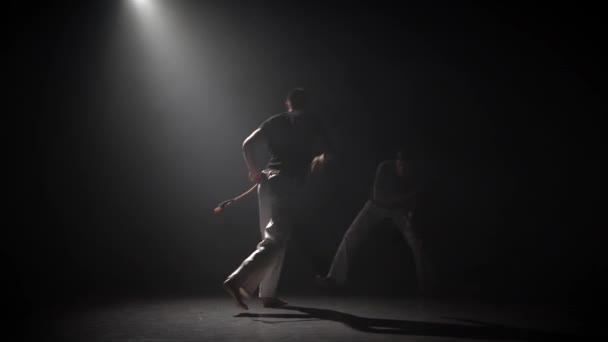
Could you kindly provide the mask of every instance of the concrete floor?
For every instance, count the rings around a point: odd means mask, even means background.
[[[522,307],[495,307],[467,302],[440,302],[428,300],[416,300],[376,298],[304,297],[288,297],[291,306],[281,309],[264,309],[255,301],[249,300],[249,311],[239,310],[227,296],[137,300],[116,303],[101,303],[75,308],[41,312],[30,320],[28,339],[42,341],[54,340],[65,341],[247,341],[353,341],[441,341],[544,340],[551,341],[576,339],[568,334],[576,332],[577,324],[569,317],[540,308]]]

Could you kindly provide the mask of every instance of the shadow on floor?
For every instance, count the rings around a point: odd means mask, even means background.
[[[249,313],[242,313],[235,316],[236,317],[287,319],[280,321],[261,321],[270,324],[283,323],[293,321],[325,320],[342,323],[358,331],[373,333],[445,337],[450,337],[476,339],[489,339],[502,340],[509,339],[513,340],[556,341],[575,338],[576,336],[569,334],[537,331],[475,321],[464,320],[477,325],[468,325],[388,319],[381,319],[362,317],[333,310],[294,306],[286,306],[281,309],[297,311],[301,313],[271,313],[267,314]]]

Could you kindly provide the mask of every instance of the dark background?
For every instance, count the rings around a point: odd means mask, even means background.
[[[5,112],[10,177],[5,179],[14,195],[8,198],[5,249],[9,266],[6,279],[24,310],[88,299],[190,293],[219,293],[223,279],[252,251],[258,240],[256,201],[252,196],[216,217],[210,210],[219,202],[249,187],[240,148],[241,141],[266,117],[281,111],[286,92],[296,85],[309,89],[335,146],[336,158],[312,190],[308,235],[299,238],[308,258],[295,249],[289,252],[281,285],[285,292],[312,292],[314,269],[326,270],[340,238],[367,198],[378,161],[392,157],[395,146],[405,146],[423,190],[418,222],[438,275],[438,295],[497,301],[542,302],[581,312],[605,290],[606,256],[600,226],[590,218],[591,196],[574,196],[573,188],[595,191],[580,185],[596,176],[599,157],[580,143],[600,140],[587,116],[600,117],[600,40],[600,18],[592,8],[551,5],[504,6],[470,2],[408,2],[398,7],[390,5],[212,5],[189,1],[166,1],[171,16],[188,35],[180,41],[158,40],[184,48],[187,83],[170,97],[164,90],[175,88],[150,59],[150,53],[133,27],[135,12],[122,1],[11,5],[8,15],[17,19],[4,48],[9,52],[9,99],[12,109]],[[357,258],[353,285],[361,294],[416,295],[412,260],[405,243],[389,224],[381,224]],[[575,178],[573,168],[585,174]]]

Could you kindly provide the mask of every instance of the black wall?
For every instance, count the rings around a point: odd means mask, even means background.
[[[6,112],[7,149],[14,158],[6,168],[15,173],[6,180],[16,195],[9,197],[11,218],[5,225],[10,278],[26,303],[60,302],[89,296],[217,291],[222,281],[254,247],[258,239],[256,201],[251,197],[217,217],[210,212],[216,203],[247,187],[246,171],[241,159],[240,142],[264,117],[281,111],[283,96],[290,87],[301,85],[311,90],[336,148],[337,156],[313,191],[318,197],[310,205],[310,236],[301,237],[309,258],[291,250],[282,285],[287,290],[304,291],[312,285],[313,268],[327,268],[340,238],[368,196],[376,164],[391,155],[395,145],[406,145],[424,191],[418,220],[436,266],[442,293],[500,300],[542,300],[561,304],[578,303],[601,286],[594,279],[606,273],[600,234],[594,222],[577,209],[580,202],[572,193],[573,168],[583,168],[593,178],[597,156],[587,156],[580,140],[595,139],[593,135],[582,138],[579,124],[589,125],[583,115],[599,113],[600,95],[597,85],[599,24],[590,9],[514,7],[472,4],[411,3],[403,8],[346,6],[248,7],[177,2],[184,13],[213,15],[213,59],[227,68],[215,76],[212,93],[225,97],[213,106],[236,106],[238,114],[217,125],[225,129],[201,133],[201,144],[188,145],[183,170],[167,178],[156,150],[166,148],[152,129],[142,137],[140,120],[151,123],[168,110],[154,106],[154,97],[139,89],[141,76],[126,69],[109,77],[107,73],[121,57],[120,47],[104,44],[124,4],[104,1],[96,5],[84,3],[53,7],[24,4],[12,7],[11,14],[19,18],[9,41],[12,109]],[[361,291],[414,294],[412,262],[405,244],[387,223],[360,253],[355,281]]]

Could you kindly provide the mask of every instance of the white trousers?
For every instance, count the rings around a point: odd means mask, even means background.
[[[391,219],[395,225],[401,232],[412,251],[414,259],[419,290],[426,291],[427,280],[430,270],[430,265],[424,251],[422,241],[415,233],[412,227],[410,218],[410,214],[402,210],[396,210],[386,209],[376,205],[372,202],[368,201],[347,230],[338,248],[331,265],[328,276],[332,277],[339,285],[344,285],[346,282],[351,260],[359,246],[381,220],[386,219]]]
[[[258,187],[259,211],[259,221],[262,238],[255,251],[241,263],[241,264],[227,279],[234,279],[236,285],[244,290],[251,296],[259,285],[259,297],[276,297],[277,289],[281,271],[287,242],[289,238],[293,223],[296,205],[301,191],[302,184],[299,180],[277,174],[273,174],[264,179]]]

